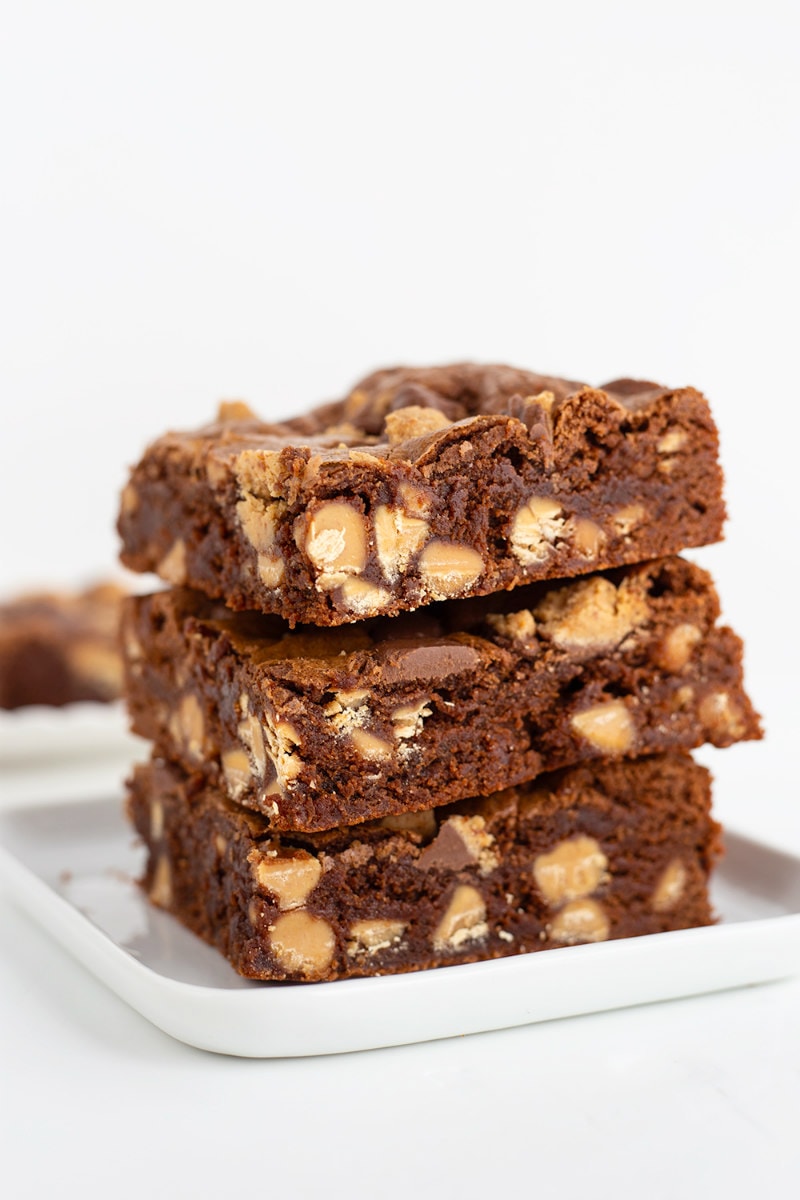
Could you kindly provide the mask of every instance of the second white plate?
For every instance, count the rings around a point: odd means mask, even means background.
[[[105,800],[12,810],[0,815],[0,867],[8,896],[37,920],[98,977],[159,1028],[182,1041],[212,1051],[250,1057],[296,1056],[343,1052],[443,1038],[734,987],[800,973],[800,860],[728,832],[726,857],[716,876],[713,892],[721,923],[717,926],[543,952],[486,963],[468,964],[405,975],[307,985],[258,984],[239,978],[223,958],[166,915],[150,907],[133,881],[141,867],[141,854],[121,814],[121,802]]]
[[[27,769],[82,760],[115,757],[131,758],[140,752],[141,741],[128,732],[128,718],[121,702],[106,704],[85,702],[61,707],[32,706],[0,713],[0,768]]]

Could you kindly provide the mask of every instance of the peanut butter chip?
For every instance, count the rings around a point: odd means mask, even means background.
[[[263,730],[258,719],[251,713],[239,724],[237,732],[240,739],[250,752],[256,774],[260,777],[265,776],[266,766],[266,752],[264,742]]]
[[[381,819],[380,826],[396,832],[410,832],[424,839],[429,839],[434,837],[436,833],[436,820],[433,810],[422,810],[418,811],[391,815]]]
[[[365,689],[359,689],[349,692],[341,691],[334,693],[334,697],[323,709],[324,716],[329,723],[332,730],[340,734],[345,734],[357,728],[361,728],[371,720],[371,711],[368,701],[370,693]]]
[[[266,588],[273,589],[279,585],[285,574],[285,565],[283,559],[275,556],[264,554],[257,554],[257,568],[259,579]]]
[[[617,532],[626,539],[635,527],[641,524],[647,514],[645,509],[641,504],[635,503],[620,508],[612,515],[612,522]]]
[[[300,775],[303,763],[299,749],[301,745],[300,735],[289,722],[278,719],[273,722],[267,722],[263,727],[269,757],[275,769],[278,789]]]
[[[374,516],[374,527],[377,555],[385,578],[390,582],[395,581],[407,568],[411,558],[423,546],[429,535],[429,526],[426,520],[408,514],[401,508],[381,505],[376,508]]]
[[[368,698],[370,694],[368,689],[360,688],[361,689],[343,690],[339,690],[336,694],[338,702],[343,706],[349,708],[357,708],[362,705]]]
[[[275,543],[276,526],[273,516],[278,507],[278,502],[269,503],[251,494],[246,494],[237,504],[236,509],[238,518],[243,531],[248,540],[257,551],[265,553],[271,552]]]
[[[153,904],[159,907],[167,908],[171,906],[173,898],[170,862],[166,856],[162,855],[157,860],[149,890],[149,895]]]
[[[404,512],[414,518],[428,518],[431,513],[431,499],[425,492],[411,484],[406,482],[398,485],[398,495]]]
[[[377,615],[390,604],[392,597],[388,591],[366,580],[356,577],[347,577],[341,586],[341,598],[346,608],[362,616]]]
[[[743,737],[746,731],[746,726],[741,709],[726,691],[714,691],[703,697],[698,706],[699,717],[707,729],[714,744],[722,744]]]
[[[222,769],[229,796],[236,801],[248,788],[252,779],[250,759],[247,753],[242,749],[235,748],[224,752],[221,757]]]
[[[245,401],[239,400],[221,401],[218,408],[217,418],[218,422],[222,423],[248,421],[252,421],[257,419],[256,415],[251,408]]]
[[[413,405],[401,408],[387,414],[385,421],[385,427],[390,447],[411,439],[427,435],[447,428],[451,423],[443,413],[434,408]]]
[[[267,494],[274,498],[282,497],[283,475],[280,452],[251,448],[242,451],[237,457],[234,464],[234,473],[242,492],[257,495]],[[228,472],[226,469],[223,473],[223,478],[227,478]]]
[[[421,576],[427,585],[430,596],[434,599],[442,599],[461,594],[475,582],[483,572],[484,564],[481,555],[470,547],[450,542],[435,540],[427,544],[419,558],[419,568]]]
[[[459,885],[455,890],[449,905],[433,935],[433,945],[435,950],[456,949],[468,942],[486,937],[488,933],[485,902],[477,889],[469,885]]]
[[[307,523],[303,547],[308,557],[319,573],[317,583],[320,588],[327,589],[341,585],[349,575],[358,575],[363,571],[367,560],[367,547],[366,528],[363,516],[350,504],[343,501],[334,501],[323,505],[312,513]]]
[[[586,518],[576,518],[573,523],[572,538],[575,548],[580,555],[589,559],[596,558],[605,539],[604,533],[596,523]]]
[[[675,428],[666,432],[659,440],[657,446],[658,453],[664,455],[669,454],[673,454],[682,448],[686,441],[687,435],[685,431]]]
[[[657,665],[670,672],[677,673],[688,665],[695,647],[702,639],[702,632],[698,627],[690,623],[682,623],[675,627],[666,634],[654,655]]]
[[[132,629],[126,628],[123,635],[123,648],[127,659],[129,663],[137,663],[144,658],[144,651],[140,641]]]
[[[667,866],[659,879],[651,899],[651,908],[658,913],[666,913],[675,907],[684,893],[688,877],[688,873],[684,864],[679,858],[675,858]]]
[[[347,949],[348,956],[352,957],[362,954],[372,955],[380,951],[398,946],[406,927],[406,923],[400,920],[375,918],[368,920],[360,920],[353,923],[350,928]]]
[[[394,729],[395,737],[400,740],[412,739],[419,735],[422,731],[425,719],[432,714],[427,697],[420,700],[407,704],[399,706],[392,711],[391,718]]]
[[[663,473],[669,475],[677,461],[677,454],[687,441],[687,433],[683,430],[672,428],[665,433],[658,441],[657,448],[661,460],[658,466],[658,470]]]
[[[260,855],[256,850],[253,865],[254,874],[258,884],[275,896],[281,910],[291,910],[299,907],[305,903],[316,886],[322,874],[321,862],[306,851],[297,851],[293,856],[279,855],[275,857]]]
[[[617,645],[648,619],[648,605],[642,592],[626,580],[617,588],[609,579],[594,577],[561,587],[547,593],[534,611],[539,632],[561,647],[594,650]]]
[[[544,898],[552,905],[587,897],[608,879],[608,860],[595,839],[584,835],[580,835],[557,844],[555,849],[536,858],[533,870],[537,885]]]
[[[497,634],[524,645],[530,643],[536,635],[536,622],[531,610],[524,609],[517,612],[505,614],[487,614],[486,621],[489,627]]]
[[[551,498],[543,497],[531,497],[515,514],[512,524],[510,537],[512,552],[521,564],[526,565],[542,562],[549,556],[556,541],[563,533],[565,522],[561,504]]]
[[[635,727],[630,713],[622,700],[615,700],[599,704],[575,714],[571,720],[572,727],[597,750],[610,755],[623,754],[633,746],[635,739]]]
[[[157,799],[153,799],[150,810],[150,840],[154,842],[161,840],[164,832],[164,811],[162,803]]]
[[[203,713],[199,701],[194,693],[188,693],[182,697],[178,706],[169,719],[168,726],[173,737],[194,760],[200,760],[203,756],[205,730]]]
[[[161,578],[175,586],[182,586],[186,581],[186,547],[183,539],[178,538],[172,545],[170,549],[156,567],[156,572]]]
[[[355,728],[350,735],[354,746],[360,755],[365,759],[379,761],[391,758],[393,754],[393,746],[383,739],[362,729]]]
[[[549,928],[550,939],[567,945],[583,942],[597,942],[607,940],[610,930],[609,921],[603,909],[596,901],[589,899],[580,899],[568,903],[555,917]]]
[[[301,974],[308,979],[319,978],[326,972],[333,959],[336,944],[333,928],[324,920],[300,909],[281,915],[271,928],[270,941],[272,951],[278,963],[288,972]]]

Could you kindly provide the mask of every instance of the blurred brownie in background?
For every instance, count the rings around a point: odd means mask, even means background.
[[[0,605],[0,709],[15,709],[32,705],[62,706],[81,701],[109,702],[118,698],[121,690],[121,661],[118,646],[118,628],[121,602],[126,593],[122,587],[110,582],[103,582],[79,592],[45,592],[22,595]]]

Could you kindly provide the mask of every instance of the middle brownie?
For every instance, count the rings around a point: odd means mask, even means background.
[[[742,687],[741,640],[729,629],[717,626],[719,604],[709,574],[681,559],[670,558],[558,584],[540,584],[476,600],[450,601],[412,614],[335,629],[295,628],[275,617],[234,613],[188,590],[173,590],[128,600],[122,619],[128,701],[134,729],[190,772],[201,772],[234,801],[265,814],[274,830],[317,831],[436,806],[532,780],[540,773],[598,758],[630,757],[711,743],[720,746],[760,736],[759,722]]]

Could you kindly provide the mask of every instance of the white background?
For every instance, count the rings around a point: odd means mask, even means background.
[[[800,718],[796,587],[798,455],[797,337],[800,258],[798,7],[780,2],[417,3],[98,3],[5,5],[0,57],[0,588],[75,583],[114,570],[116,497],[128,466],[154,435],[207,420],[221,397],[245,397],[267,417],[339,395],[364,371],[388,363],[494,359],[597,383],[624,374],[703,388],[721,427],[730,513],[727,543],[696,555],[716,573],[726,615],[746,639],[749,686],[769,729],[766,743],[715,756],[721,816],[800,850],[795,751]],[[63,1187],[85,1174],[84,1195],[133,1195],[153,1173],[130,1165],[150,1151],[173,1196],[264,1186],[275,1169],[302,1194],[350,1180],[370,1194],[478,1192],[478,1186],[577,1194],[642,1196],[743,1194],[762,1180],[769,1195],[791,1195],[800,1071],[796,984],[430,1047],[307,1064],[227,1063],[169,1044],[9,914],[3,967],[11,982],[1,1036],[11,1121],[13,1196],[42,1196],[49,1170]],[[54,1145],[52,1162],[34,1152],[42,1136]],[[196,1133],[202,1166],[185,1159]],[[51,952],[63,995],[52,995]]]

